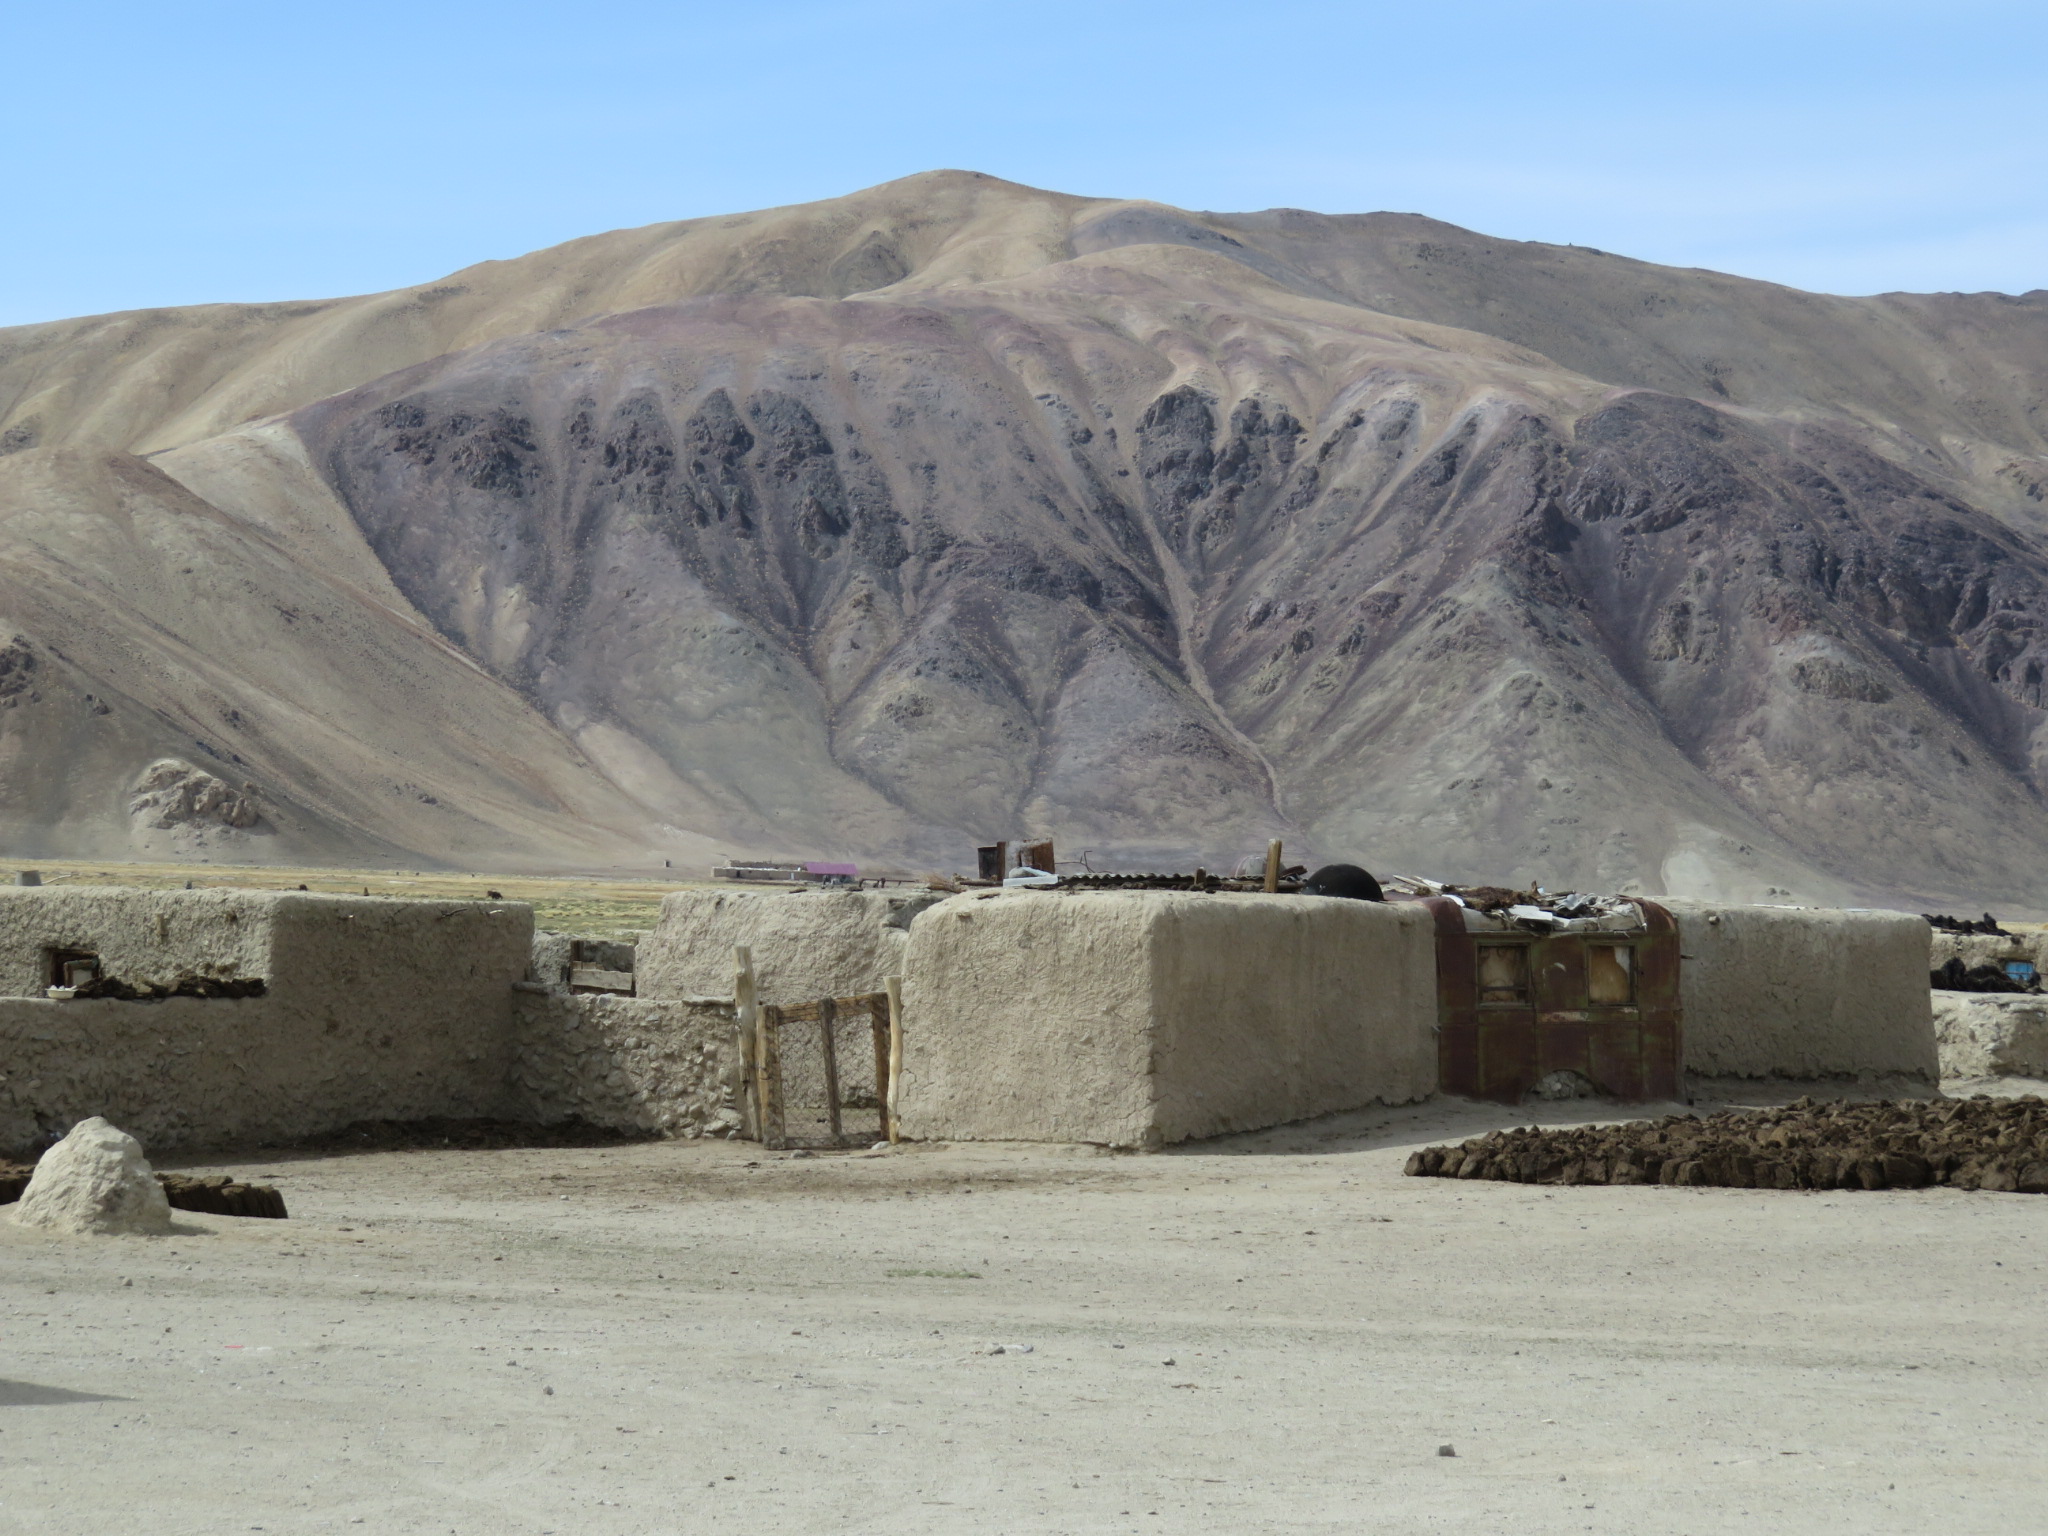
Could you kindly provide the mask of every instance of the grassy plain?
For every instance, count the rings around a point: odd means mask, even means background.
[[[501,898],[532,904],[538,927],[593,937],[624,939],[653,928],[662,896],[673,890],[708,887],[712,882],[684,880],[669,882],[576,877],[372,869],[309,868],[178,863],[131,863],[87,860],[38,862],[34,866],[45,885],[107,885],[167,889],[184,887],[292,890],[397,897],[479,900],[494,890]]]

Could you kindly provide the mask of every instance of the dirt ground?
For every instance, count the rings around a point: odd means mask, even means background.
[[[1413,1148],[1532,1116],[1445,1103],[1355,1115],[1145,1158],[1052,1147],[956,1146],[803,1158],[724,1141],[593,1148],[269,1156],[202,1166],[280,1185],[290,1221],[187,1217],[171,1239],[54,1239],[0,1222],[0,1533],[369,1531],[497,1536],[1198,1532],[2014,1532],[2043,1528],[2048,1198],[1935,1190],[1870,1194],[1472,1184],[1400,1176]]]

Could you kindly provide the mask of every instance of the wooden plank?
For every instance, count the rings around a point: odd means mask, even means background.
[[[736,945],[733,952],[735,1016],[742,1061],[742,1080],[745,1085],[742,1108],[743,1124],[742,1133],[760,1140],[762,1120],[757,1074],[758,1048],[757,1034],[759,1026],[756,979],[749,945]]]
[[[898,1107],[903,1045],[902,1016],[902,977],[892,976],[885,980],[889,1038],[885,1102],[887,1134],[892,1145],[900,1140]]]
[[[836,1027],[838,1012],[837,999],[825,999],[818,1002],[820,1031],[827,1105],[828,1133],[831,1143],[836,1146],[840,1143],[842,1135],[840,1097],[841,1093],[836,1054]]]
[[[632,996],[635,991],[634,973],[610,970],[594,965],[571,965],[569,980],[571,989]]]
[[[890,1118],[888,1076],[889,1054],[889,1029],[888,1010],[886,1000],[881,1007],[870,1009],[870,1028],[874,1057],[879,1139],[890,1140]]]
[[[783,1023],[820,1022],[824,1016],[823,1010],[829,1005],[840,1013],[863,1011],[873,1005],[876,1000],[885,997],[880,993],[874,993],[778,1005]]]
[[[1269,841],[1266,857],[1263,888],[1266,893],[1278,893],[1279,881],[1282,868],[1282,841],[1278,839]]]
[[[764,1005],[760,1011],[756,1078],[760,1107],[762,1146],[779,1150],[785,1145],[779,1051],[781,1011],[776,1005]]]

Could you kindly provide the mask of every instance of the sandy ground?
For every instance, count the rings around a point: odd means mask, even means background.
[[[1410,1148],[1503,1122],[1497,1111],[1441,1104],[1352,1116],[1147,1158],[1043,1147],[914,1147],[881,1154],[792,1159],[742,1142],[262,1159],[206,1165],[279,1182],[295,1215],[287,1223],[190,1217],[171,1239],[54,1240],[0,1221],[0,1531],[512,1533],[1394,1532],[2015,1532],[2048,1528],[2048,1459],[2043,1456],[2048,1199],[1939,1190],[1876,1194],[1528,1187],[1402,1178]]]

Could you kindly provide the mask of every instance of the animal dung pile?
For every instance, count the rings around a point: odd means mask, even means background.
[[[281,1193],[274,1187],[237,1182],[225,1175],[195,1177],[176,1174],[159,1173],[157,1177],[172,1208],[199,1213],[240,1217],[286,1219],[287,1213]]]
[[[1996,1100],[1980,1095],[1970,1099],[1865,1103],[1798,1101],[1785,1107],[1599,1126],[1510,1129],[1412,1154],[1404,1170],[1408,1175],[1551,1184],[1648,1184],[1780,1189],[1910,1189],[1938,1185],[1971,1190],[2048,1193],[2048,1102],[2036,1096]]]
[[[239,1183],[225,1175],[197,1176],[160,1172],[155,1175],[171,1208],[206,1214],[283,1219],[288,1215],[281,1193],[274,1187]],[[34,1165],[0,1160],[0,1206],[19,1201],[34,1172]]]

